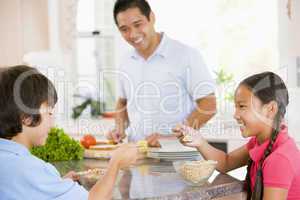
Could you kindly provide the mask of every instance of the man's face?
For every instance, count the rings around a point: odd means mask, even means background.
[[[147,52],[148,49],[151,48],[155,39],[154,18],[154,16],[152,12],[150,15],[150,19],[149,19],[140,12],[139,8],[130,8],[126,10],[117,14],[116,18],[118,27],[123,38],[138,51],[141,52]]]

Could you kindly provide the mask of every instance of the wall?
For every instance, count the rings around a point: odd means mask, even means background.
[[[48,31],[48,1],[46,0],[29,0],[31,1],[26,0],[22,5],[22,15],[24,14],[25,15],[20,17],[22,17],[23,35],[24,41],[23,39],[24,45],[24,53],[27,53],[33,51],[47,50],[49,47],[48,40],[49,36]]]
[[[296,87],[297,83],[295,73],[296,61],[296,57],[300,55],[300,25],[299,27],[300,21],[300,1],[296,0],[292,0],[292,18],[290,19],[288,18],[287,13],[286,4],[286,0],[282,1],[278,1],[279,11],[278,19],[279,27],[279,50],[280,58],[279,62],[281,68],[287,68],[286,70],[288,82],[290,87]]]
[[[290,100],[287,120],[288,118],[289,131],[292,136],[300,143],[300,132],[299,134],[300,126],[300,116],[299,118],[300,108],[299,106],[300,102],[300,86],[297,82],[297,73],[300,77],[300,69],[297,70],[296,65],[296,57],[300,57],[300,1],[298,0],[292,0],[292,16],[291,21],[287,16],[286,4],[286,0],[282,1],[278,1],[279,11],[278,21],[279,23],[279,55],[280,55],[279,59],[282,75],[285,76],[289,88]]]
[[[21,23],[21,11],[20,13],[21,8],[21,4],[19,0],[1,0],[0,13],[0,66],[13,64],[17,63],[21,60],[22,56],[23,49],[22,36],[23,35]]]
[[[24,1],[20,0],[0,0],[0,59],[0,66],[20,64],[22,60],[23,55],[28,52],[33,51],[45,50],[49,48],[48,41],[48,14],[47,10],[48,0],[28,0]]]

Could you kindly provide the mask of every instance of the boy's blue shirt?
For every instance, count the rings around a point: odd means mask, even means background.
[[[88,192],[81,186],[70,179],[62,179],[59,173],[54,166],[32,155],[26,147],[13,141],[0,138],[0,200],[16,199],[25,200],[40,200],[47,199],[64,200],[73,199],[84,200],[88,199]]]

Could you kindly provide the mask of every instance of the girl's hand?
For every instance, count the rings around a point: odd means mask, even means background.
[[[180,124],[178,124],[173,130],[174,133],[181,143],[186,146],[193,147],[200,147],[205,141],[200,132],[188,126]]]
[[[78,174],[74,171],[72,171],[68,172],[64,177],[63,175],[63,179],[69,178],[73,180],[74,181],[78,181],[80,177],[81,176],[77,175]]]

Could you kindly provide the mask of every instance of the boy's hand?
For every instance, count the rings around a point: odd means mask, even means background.
[[[115,162],[118,164],[119,168],[126,168],[136,163],[138,159],[139,155],[138,146],[135,144],[124,144],[122,145],[114,151],[111,160],[111,162]]]
[[[68,172],[64,177],[63,175],[63,179],[69,178],[73,180],[74,181],[78,181],[80,177],[81,176],[77,175],[78,174],[74,171],[72,171]]]

